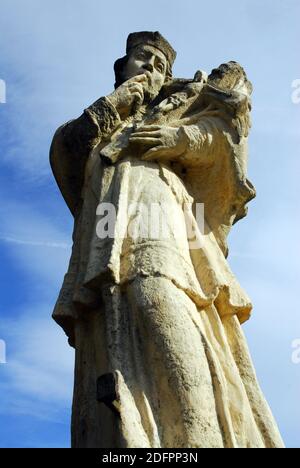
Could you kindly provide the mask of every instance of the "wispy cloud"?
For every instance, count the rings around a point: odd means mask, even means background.
[[[17,320],[1,318],[1,333],[5,338],[7,349],[7,363],[1,366],[2,377],[0,387],[1,394],[0,405],[0,413],[29,414],[43,419],[48,418],[52,419],[58,418],[59,410],[70,406],[72,392],[73,366],[74,354],[72,349],[68,346],[64,335],[52,321],[49,313],[52,305],[42,304],[38,304],[22,311],[20,318]]]
[[[0,237],[7,254],[11,257],[15,266],[22,270],[23,279],[28,285],[26,304],[20,304],[11,314],[1,310],[0,337],[6,341],[6,364],[0,367],[1,376],[0,391],[0,410],[2,414],[26,415],[45,420],[60,421],[60,412],[70,407],[72,392],[73,368],[73,350],[68,346],[66,338],[63,332],[52,319],[51,315],[58,287],[67,268],[70,251],[70,239],[67,234],[48,219],[47,215],[39,212],[28,205],[8,200],[0,204],[0,213],[2,230]],[[20,285],[16,285],[15,290],[17,294]],[[14,232],[19,235],[6,235]],[[49,303],[49,298],[54,301]]]
[[[55,242],[35,241],[24,240],[9,236],[4,236],[0,235],[0,241],[8,243],[11,243],[21,245],[28,245],[38,247],[49,247],[62,249],[66,249],[69,251],[71,247],[71,244],[61,243]]]
[[[127,33],[139,29],[160,30],[179,51],[174,70],[176,76],[192,76],[197,68],[209,70],[226,60],[239,60],[254,83],[253,106],[253,126],[250,138],[250,168],[259,196],[250,209],[248,218],[233,229],[230,240],[232,246],[229,259],[238,278],[252,298],[254,306],[253,317],[245,327],[255,363],[268,399],[290,443],[299,444],[299,418],[295,410],[298,406],[299,368],[289,363],[289,341],[299,336],[298,286],[299,278],[298,232],[299,168],[299,106],[292,105],[290,98],[292,80],[298,78],[299,0],[281,0],[230,2],[231,8],[219,1],[217,16],[214,4],[194,2],[188,30],[182,18],[186,16],[186,3],[175,0],[172,10],[166,2],[153,0],[153,8],[158,7],[161,15],[146,15],[138,0],[132,0],[130,12],[126,3],[103,4],[97,0],[54,0],[42,2],[38,0],[2,0],[0,20],[1,39],[0,50],[2,69],[0,79],[5,79],[7,86],[6,104],[1,107],[0,120],[1,169],[0,208],[0,247],[8,261],[2,265],[5,271],[20,270],[22,279],[18,284],[13,276],[5,305],[10,303],[10,295],[19,297],[20,307],[10,306],[1,311],[0,338],[7,338],[7,365],[1,366],[0,407],[1,414],[30,415],[37,418],[58,420],[71,401],[73,356],[60,329],[50,320],[51,309],[68,264],[71,234],[70,224],[66,226],[65,217],[38,207],[35,198],[41,197],[41,205],[50,206],[49,178],[51,174],[48,159],[49,146],[55,129],[64,122],[79,115],[90,102],[113,90],[113,61],[124,54]],[[214,17],[214,36],[208,21],[199,28],[199,16]],[[32,187],[26,195],[28,203],[24,200],[24,187]],[[210,37],[208,46],[202,47],[204,37]],[[111,22],[102,18],[114,18],[114,29],[112,33]],[[15,190],[19,200],[10,200]],[[39,438],[36,434],[33,445],[39,445]],[[26,291],[26,305],[22,304]]]
[[[33,284],[38,281],[40,285],[43,284],[45,289],[53,288],[56,290],[63,277],[67,267],[70,255],[71,245],[71,233],[65,231],[65,226],[61,227],[48,218],[47,213],[42,213],[27,204],[21,203],[17,203],[8,199],[4,202],[0,202],[0,218],[1,222],[0,241],[2,240],[7,252],[13,260],[15,265],[25,273],[31,280]]]

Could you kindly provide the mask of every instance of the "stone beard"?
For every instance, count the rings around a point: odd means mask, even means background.
[[[177,53],[160,33],[144,31],[128,35],[126,55],[115,62],[116,83],[114,91],[86,108],[82,115],[60,127],[53,138],[50,154],[52,170],[64,198],[74,218],[73,247],[69,266],[52,316],[64,330],[76,352],[72,423],[72,446],[102,448],[267,448],[284,447],[278,428],[259,386],[242,329],[242,323],[249,319],[252,307],[251,301],[234,276],[226,259],[228,255],[227,238],[232,226],[247,214],[246,204],[255,196],[254,187],[247,178],[247,151],[252,87],[242,67],[237,62],[228,62],[213,70],[209,76],[199,70],[192,79],[172,78],[172,66]],[[162,207],[165,230],[164,235],[147,236],[139,227],[140,217],[128,207],[149,207],[153,204]],[[105,205],[114,207],[115,215],[109,236],[99,235],[98,226],[104,215],[100,208]],[[197,224],[196,209],[199,203],[205,204],[203,229]],[[155,226],[157,219],[149,208],[148,224]],[[123,236],[129,226],[139,235]],[[196,244],[187,235],[191,225]]]

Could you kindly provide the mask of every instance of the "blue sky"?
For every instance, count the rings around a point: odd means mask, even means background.
[[[147,2],[140,0],[105,2],[93,0],[0,0],[0,79],[5,80],[7,89],[6,104],[0,104],[0,252],[1,258],[0,339],[5,340],[7,348],[7,363],[0,366],[0,447],[67,447],[70,443],[69,429],[74,355],[62,332],[51,319],[51,312],[67,267],[71,243],[72,218],[59,193],[49,167],[48,150],[55,129],[64,122],[79,115],[85,107],[98,98],[111,92],[114,84],[113,61],[124,54],[127,33],[142,30],[160,30],[178,51],[173,74],[182,77],[192,77],[197,69],[209,71],[224,61],[237,60],[244,66],[254,86],[253,103],[253,126],[250,138],[249,176],[257,188],[258,196],[250,205],[248,217],[236,225],[230,235],[230,263],[239,280],[252,299],[254,306],[253,317],[244,327],[260,382],[277,420],[287,446],[300,448],[300,365],[292,362],[292,341],[300,338],[299,289],[299,190],[300,105],[292,102],[292,81],[300,78],[299,47],[300,0],[234,0],[207,2],[196,0],[166,2],[162,0]]]

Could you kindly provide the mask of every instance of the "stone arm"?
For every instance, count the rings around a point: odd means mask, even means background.
[[[144,126],[136,131],[130,139],[131,142],[140,143],[143,145],[151,144],[151,148],[142,155],[142,160],[172,161],[178,162],[184,167],[189,168],[212,165],[228,141],[226,137],[230,133],[234,138],[234,129],[228,125],[224,119],[219,116],[211,115],[213,116],[202,116],[198,119],[185,118],[183,122],[180,120],[176,126]]]
[[[80,204],[82,187],[84,182],[85,166],[88,158],[91,152],[101,141],[105,141],[121,121],[119,114],[108,98],[102,97],[85,110],[79,118],[69,121],[58,129],[55,134],[52,143],[50,151],[50,162],[55,178],[65,200],[72,214],[75,215]]]
[[[206,117],[201,119],[198,123],[190,125],[184,125],[179,128],[180,139],[184,140],[184,152],[176,158],[182,165],[188,168],[203,166],[209,166],[214,164],[216,158],[229,142],[225,136],[234,131],[224,122],[224,120],[218,117]]]

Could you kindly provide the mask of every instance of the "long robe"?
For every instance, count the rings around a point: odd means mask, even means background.
[[[223,104],[217,109],[205,111],[211,90],[187,97],[184,109],[167,119],[152,112],[152,123],[166,123],[183,128],[187,141],[185,152],[173,162],[146,162],[141,160],[141,154],[129,145],[125,133],[134,123],[144,120],[151,111],[146,108],[123,123],[108,100],[101,98],[78,119],[70,122],[56,131],[51,150],[51,163],[58,184],[75,218],[71,261],[54,312],[54,318],[63,327],[76,351],[75,375],[72,426],[72,446],[80,447],[282,447],[283,443],[275,422],[258,384],[241,326],[250,316],[252,306],[250,300],[235,278],[226,259],[227,253],[226,237],[233,223],[246,214],[245,205],[254,195],[253,187],[246,177],[246,158],[247,136],[239,133],[228,114],[233,102]],[[135,204],[148,207],[152,204],[168,207],[163,213],[168,236],[148,238],[141,231],[135,238],[123,236],[129,225],[134,228],[140,220],[127,208]],[[117,212],[112,236],[101,239],[97,234],[97,227],[103,216],[98,216],[97,206],[102,203],[112,203]],[[116,394],[111,406],[96,401],[96,381],[105,374],[114,374]],[[110,143],[121,136],[123,150],[121,158],[110,164],[100,156]],[[195,219],[195,205],[198,201],[204,203],[205,223],[202,232]],[[193,224],[196,247],[184,233]],[[156,215],[150,212],[149,225],[154,225]],[[235,96],[235,108],[241,109],[241,101]]]

